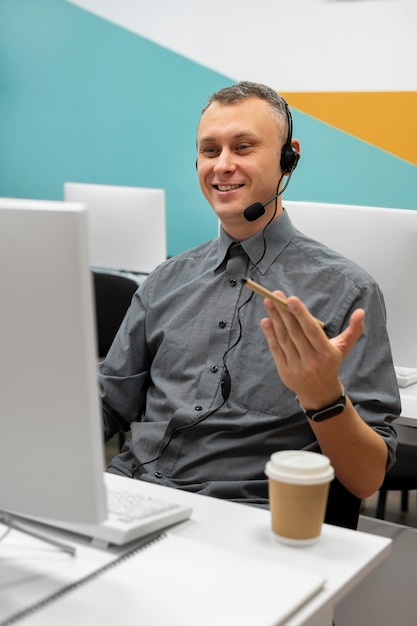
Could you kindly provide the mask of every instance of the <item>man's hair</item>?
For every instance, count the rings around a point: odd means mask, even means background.
[[[280,121],[284,121],[286,132],[288,132],[288,111],[286,102],[278,93],[271,88],[263,84],[247,81],[242,81],[234,85],[223,88],[209,97],[206,105],[202,111],[202,116],[209,106],[215,102],[225,105],[233,104],[246,99],[254,97],[264,100],[269,104]]]

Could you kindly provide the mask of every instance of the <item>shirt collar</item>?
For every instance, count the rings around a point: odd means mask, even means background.
[[[295,228],[290,219],[287,212],[284,210],[279,217],[266,228],[247,239],[239,242],[249,258],[252,264],[256,266],[260,273],[264,274],[279,255],[287,246],[293,237],[295,232]],[[235,242],[221,227],[219,237],[218,256],[215,270],[226,260],[229,248]]]

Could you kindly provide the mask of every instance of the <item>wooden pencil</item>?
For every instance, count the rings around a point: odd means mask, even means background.
[[[287,302],[283,299],[276,295],[266,288],[260,285],[251,279],[249,278],[243,278],[242,281],[244,285],[256,293],[273,301],[279,304],[284,308],[288,309]],[[322,328],[326,325],[321,321],[317,319],[317,321]]]

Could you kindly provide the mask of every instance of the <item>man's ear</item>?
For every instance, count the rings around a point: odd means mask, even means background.
[[[300,154],[301,154],[300,142],[299,140],[294,138],[295,139],[292,139],[291,143],[295,150]]]

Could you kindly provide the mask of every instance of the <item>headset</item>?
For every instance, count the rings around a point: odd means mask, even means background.
[[[285,99],[280,96],[285,107],[288,129],[286,141],[282,148],[280,161],[281,169],[285,174],[289,174],[293,172],[300,158],[300,154],[292,144],[292,140],[293,124],[291,112]]]

